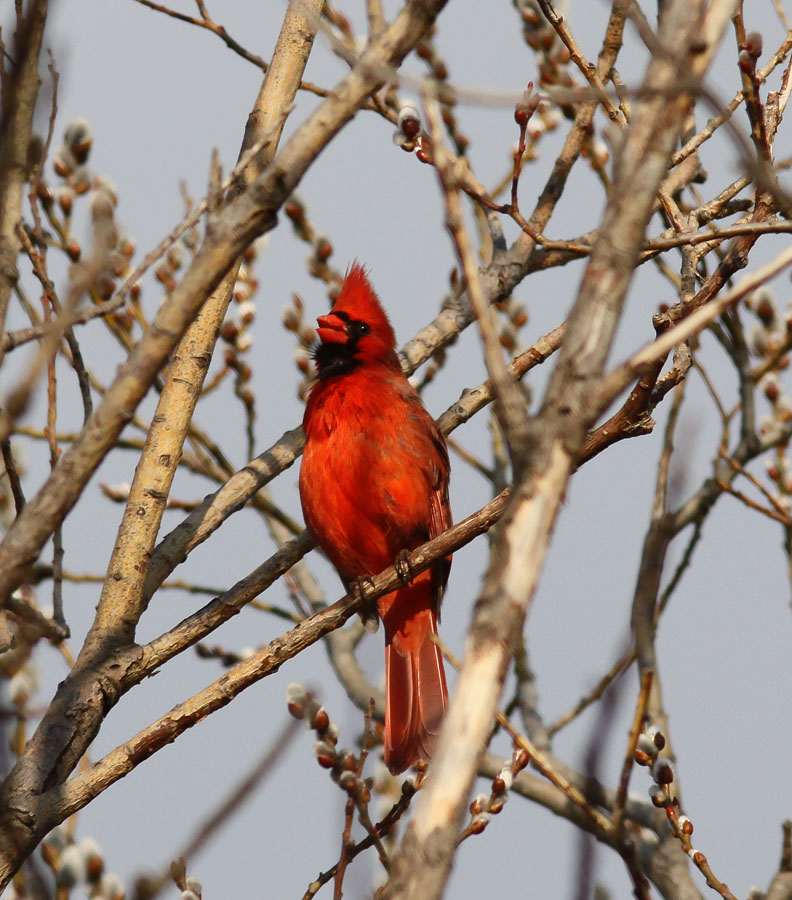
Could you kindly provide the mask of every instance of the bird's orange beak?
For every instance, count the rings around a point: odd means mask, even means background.
[[[332,313],[320,316],[317,319],[318,327],[317,332],[320,339],[323,343],[346,343],[347,339],[346,328],[346,322],[342,319]]]

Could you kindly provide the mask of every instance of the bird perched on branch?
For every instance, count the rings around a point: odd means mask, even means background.
[[[447,704],[447,690],[441,652],[431,636],[436,633],[440,602],[450,568],[450,556],[411,579],[405,563],[407,553],[448,528],[452,522],[448,497],[449,463],[445,439],[400,368],[394,332],[361,264],[350,267],[331,313],[318,317],[320,343],[314,352],[319,376],[309,395],[304,417],[305,447],[300,475],[300,493],[305,522],[349,590],[395,563],[403,576],[403,586],[377,600],[377,612],[384,625],[386,648],[385,762],[393,773],[402,772],[417,760],[430,758]]]

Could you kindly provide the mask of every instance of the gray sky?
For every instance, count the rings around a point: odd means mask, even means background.
[[[660,626],[658,646],[663,684],[688,814],[696,827],[695,842],[738,897],[755,882],[764,887],[778,865],[781,821],[792,814],[788,753],[792,688],[790,592],[779,527],[725,496],[705,526],[705,540]],[[144,9],[130,0],[79,0],[55,5],[47,37],[61,75],[56,143],[71,116],[86,116],[95,132],[91,169],[114,180],[119,193],[118,220],[138,244],[137,260],[181,218],[180,178],[196,199],[204,195],[210,151],[217,146],[226,170],[233,164],[260,79],[258,69],[234,56],[215,36]],[[655,435],[623,443],[587,465],[574,477],[528,625],[528,644],[547,721],[564,712],[601,676],[624,645],[643,532],[646,527],[666,410],[660,410]],[[256,760],[286,719],[285,688],[293,679],[317,690],[341,728],[341,744],[352,745],[363,720],[333,683],[323,647],[316,645],[158,754],[80,813],[77,829],[101,842],[109,868],[127,878],[173,859],[201,819]],[[392,145],[389,125],[363,112],[327,149],[299,187],[313,221],[334,243],[333,263],[342,270],[355,257],[366,263],[402,344],[435,315],[455,262],[434,171]],[[204,897],[300,897],[309,883],[338,858],[344,797],[312,759],[312,736],[302,731],[265,785],[188,871],[204,883]],[[578,830],[515,797],[483,835],[465,842],[446,896],[569,896],[574,892]],[[291,338],[280,327],[281,311],[294,290],[304,298],[310,319],[327,309],[323,289],[305,270],[306,251],[283,217],[259,260],[255,344],[250,356],[258,398],[257,453],[302,419]],[[452,2],[440,18],[438,43],[455,83],[516,95],[537,75],[511,3]],[[125,697],[109,717],[92,750],[94,760],[218,676],[220,667],[186,653]],[[98,482],[130,481],[136,457],[116,454],[91,482],[66,531],[67,569],[103,572],[122,511],[100,500]],[[193,554],[177,575],[224,589],[267,557],[274,549],[258,517],[244,510]],[[462,106],[457,111],[479,179],[491,185],[507,171],[516,131],[509,105]],[[692,374],[677,456],[683,498],[707,474],[717,442],[717,422],[700,380]],[[573,299],[582,264],[530,276],[516,292],[531,318],[521,337],[527,344],[563,320]],[[459,655],[487,553],[484,538],[455,557],[444,609],[442,636]],[[211,14],[251,50],[268,59],[286,4],[212,3]],[[633,282],[613,360],[651,338],[650,316],[671,293],[653,268],[644,265]],[[435,416],[485,377],[473,328],[449,351],[449,363],[424,395]],[[571,238],[596,224],[604,195],[580,164],[546,233]],[[248,609],[206,642],[232,649],[261,645],[282,631],[280,621]],[[207,400],[195,420],[220,432],[223,446],[238,467],[246,462],[242,408]],[[162,590],[144,619],[140,641],[156,635],[196,608],[196,597]],[[598,51],[607,9],[601,2],[573,2],[566,15],[589,57]],[[452,502],[456,519],[487,502],[488,486],[457,458],[453,458]],[[631,671],[616,725],[607,736],[602,778],[615,784],[636,688]],[[702,152],[712,180],[701,189],[708,197],[732,179],[739,163],[729,139],[717,137]],[[566,132],[564,125],[543,144],[540,162],[526,167],[520,187],[525,210],[530,209]],[[554,752],[577,766],[597,724],[596,707],[558,736]],[[65,611],[78,645],[98,598],[97,588],[67,586]],[[91,366],[108,379],[119,358],[97,323],[79,332]],[[740,86],[730,34],[707,84],[725,102]],[[344,65],[319,38],[305,77],[329,86],[344,75]],[[765,34],[765,58],[780,42],[780,27],[769,0],[747,0],[746,13]],[[597,877],[620,898],[632,890],[621,861],[601,849]],[[373,855],[352,864],[345,895],[364,896],[379,865]],[[298,519],[297,466],[272,484],[273,495]],[[463,445],[487,456],[487,421],[482,414],[456,435]],[[702,356],[733,393],[734,381],[712,337],[702,337]],[[619,69],[628,85],[640,77],[645,61],[631,34]],[[382,676],[382,633],[367,639],[360,656],[374,682]],[[207,482],[179,474],[172,495],[188,500],[213,490]],[[42,703],[66,671],[50,650],[42,672]],[[315,554],[309,559],[331,601],[341,594],[338,578]],[[64,429],[78,423],[77,395],[65,370],[60,379],[74,395],[62,408]],[[783,242],[768,237],[751,256],[752,269],[775,254]],[[301,93],[286,133],[302,122],[316,100]],[[778,135],[778,157],[790,155],[789,125]],[[158,289],[147,279],[143,290],[148,310],[157,304]],[[278,582],[265,599],[289,606],[284,587]],[[342,6],[362,30],[363,3]],[[786,276],[774,286],[783,307],[790,292]],[[537,397],[548,374],[539,370],[529,380]],[[645,793],[649,781],[639,769],[630,787]],[[167,513],[163,529],[175,527],[182,514]],[[672,562],[679,559],[685,536],[673,546]],[[40,401],[30,420],[42,421]],[[744,113],[734,119],[745,134]]]

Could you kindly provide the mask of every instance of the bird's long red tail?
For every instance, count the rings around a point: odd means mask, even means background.
[[[430,579],[420,577],[411,586],[400,589],[388,597],[387,610],[382,616],[385,628],[386,652],[386,704],[384,748],[386,765],[395,774],[403,771],[420,758],[429,760],[440,730],[447,703],[447,689],[441,651],[430,635],[437,633]]]

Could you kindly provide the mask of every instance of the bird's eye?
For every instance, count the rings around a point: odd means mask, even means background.
[[[350,335],[355,338],[363,337],[371,332],[371,328],[366,322],[357,320],[350,322],[349,327]]]

